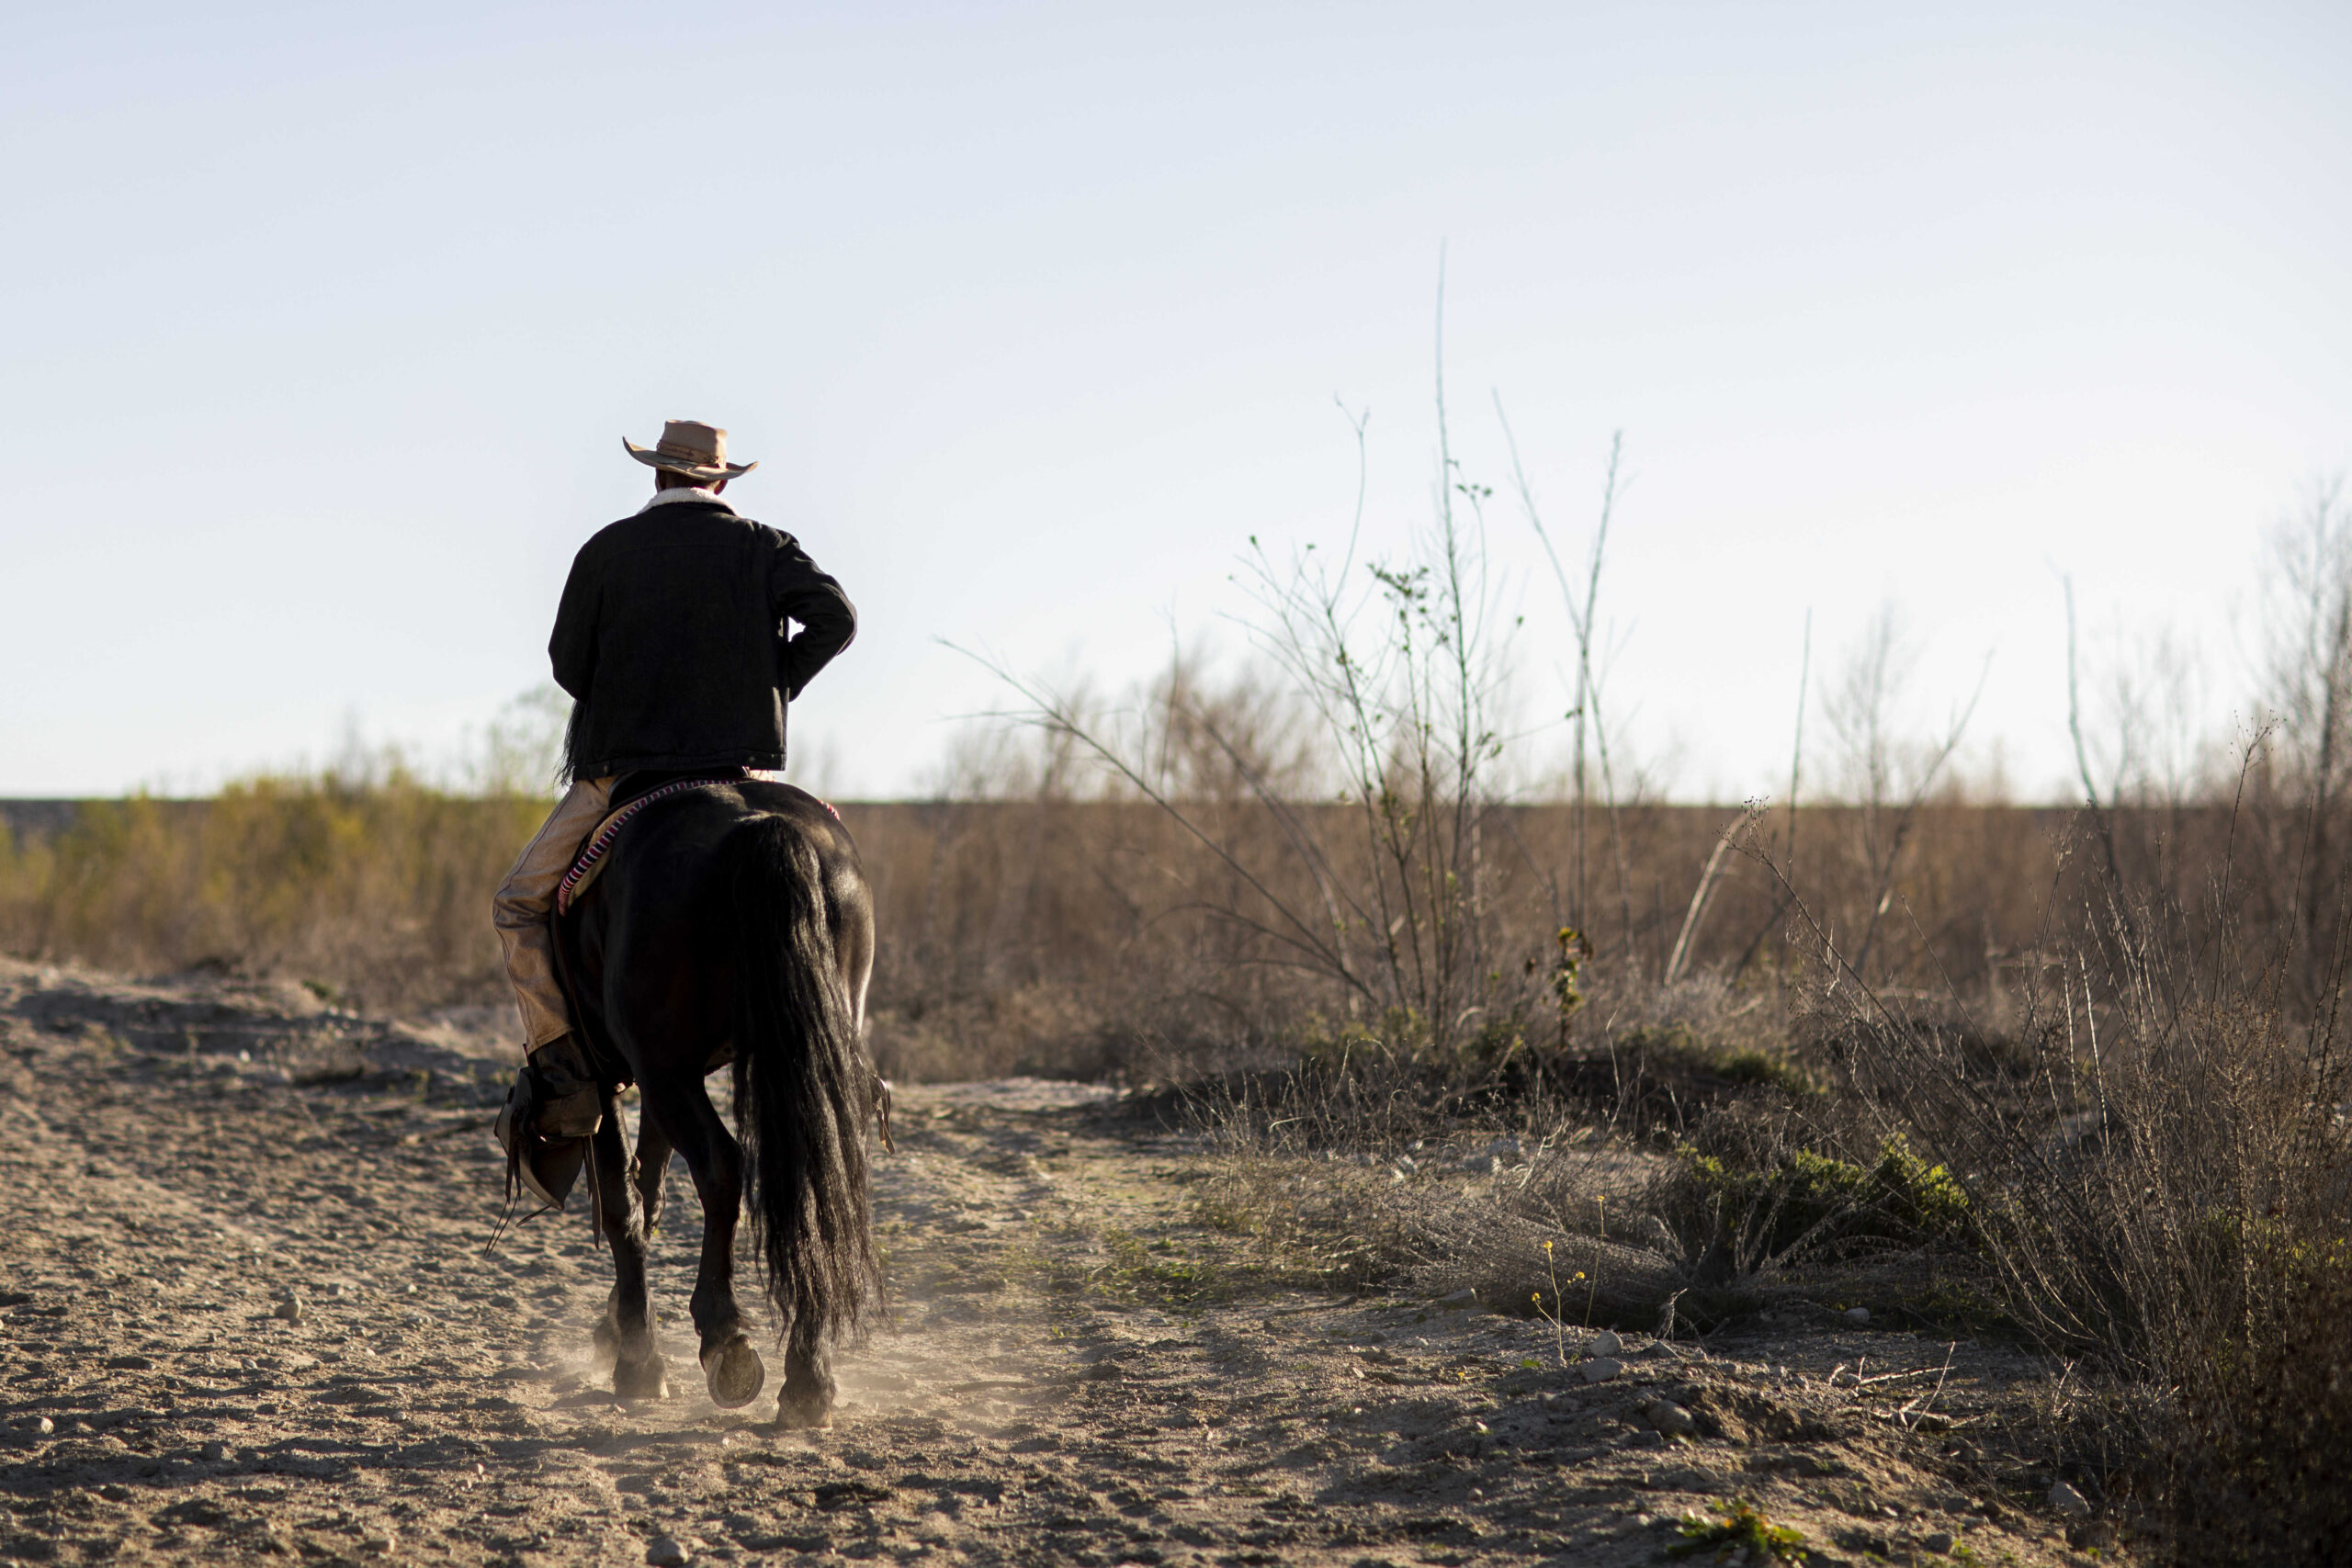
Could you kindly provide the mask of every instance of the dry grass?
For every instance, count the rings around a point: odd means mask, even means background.
[[[1490,1305],[1623,1326],[1709,1328],[1789,1298],[1870,1304],[1880,1321],[2012,1336],[2068,1361],[2070,1396],[2017,1419],[1998,1439],[2104,1500],[2085,1540],[2109,1540],[2116,1520],[2150,1527],[2182,1562],[2333,1563],[2352,1551],[2352,1511],[2338,1464],[2352,1427],[2352,1365],[2340,1327],[2352,1299],[2352,1080],[2335,1003],[2348,976],[2341,943],[2312,955],[2297,901],[2223,860],[2197,906],[2114,876],[2042,920],[2049,972],[2031,972],[1997,1007],[1954,986],[1937,995],[1868,984],[1805,909],[1788,971],[1652,997],[1568,1043],[1523,1054],[1512,1074],[1466,1054],[1435,1063],[1398,1039],[1353,1041],[1342,1065],[1327,1049],[1224,1096],[1211,1118],[1242,1184],[1310,1248],[1355,1237],[1354,1277],[1434,1292],[1468,1286]],[[2239,842],[2291,842],[2298,825],[2244,812]],[[1349,1175],[1367,1155],[1387,1182]]]
[[[2352,1094],[2333,1005],[2344,973],[2334,904],[2278,886],[2300,831],[2284,802],[2112,817],[2120,876],[2055,814],[1952,804],[1922,810],[1894,887],[1905,918],[1863,975],[1846,969],[1835,942],[1871,888],[1865,859],[1838,853],[1857,816],[1809,812],[1797,904],[1761,858],[1736,860],[1699,929],[1690,975],[1669,988],[1646,976],[1683,917],[1661,891],[1651,920],[1600,928],[1567,1015],[1550,982],[1551,891],[1540,873],[1568,830],[1564,807],[1497,807],[1488,840],[1508,843],[1485,886],[1489,949],[1538,960],[1496,975],[1487,1020],[1442,1049],[1408,1016],[1355,1017],[1324,978],[1269,961],[1249,885],[1148,803],[1049,799],[846,807],[877,889],[884,942],[874,996],[877,1051],[910,1077],[1075,1071],[1189,1084],[1169,1101],[1213,1136],[1195,1206],[1273,1275],[1363,1288],[1450,1293],[1577,1323],[1690,1332],[1787,1297],[1869,1303],[1883,1317],[2017,1335],[2074,1359],[2069,1400],[2012,1437],[2020,1455],[2095,1481],[2108,1508],[2165,1523],[2185,1562],[2329,1562],[2350,1529],[2331,1459],[2352,1430],[2352,1385],[2337,1326],[2352,1305],[2352,1180],[2343,1110]],[[502,996],[487,895],[543,808],[534,799],[458,797],[396,777],[252,781],[206,803],[94,802],[68,830],[0,852],[0,929],[11,952],[149,972],[210,964],[302,978],[367,1007],[400,1008]],[[1623,813],[1634,882],[1691,885],[1725,814],[1648,806]],[[1195,807],[1278,873],[1297,827],[1333,819],[1302,807],[1286,829],[1247,799]]]
[[[85,803],[67,831],[25,843],[0,841],[0,944],[19,956],[74,961],[129,972],[177,972],[206,967],[297,978],[352,1005],[397,1010],[503,996],[498,944],[487,923],[490,894],[545,812],[545,803],[520,796],[477,799],[447,795],[396,773],[373,779],[265,777],[232,785],[205,803],[143,798]]]

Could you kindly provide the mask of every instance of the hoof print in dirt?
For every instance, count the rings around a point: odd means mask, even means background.
[[[736,1408],[751,1403],[764,1385],[764,1365],[745,1335],[738,1332],[712,1349],[705,1352],[702,1359],[710,1399],[721,1408]]]

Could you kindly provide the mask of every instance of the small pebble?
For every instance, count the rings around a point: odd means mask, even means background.
[[[1582,1362],[1581,1370],[1584,1380],[1589,1383],[1597,1383],[1618,1377],[1623,1371],[1623,1362],[1612,1358],[1600,1357]]]
[[[219,1440],[211,1440],[203,1444],[199,1450],[200,1457],[207,1461],[220,1461],[230,1458],[230,1450],[226,1444]]]
[[[1847,1310],[1844,1315],[1848,1321],[1860,1325],[1867,1325],[1871,1320],[1871,1314],[1867,1306],[1857,1306]]]
[[[648,1546],[644,1562],[653,1568],[684,1568],[690,1560],[684,1547],[676,1540],[665,1537],[653,1540]]]
[[[1922,1543],[1925,1550],[1937,1554],[1947,1554],[1955,1541],[1951,1532],[1939,1531],[1927,1535]]]
[[[1592,1356],[1611,1357],[1622,1354],[1623,1348],[1622,1337],[1612,1331],[1603,1330],[1593,1337],[1587,1346],[1588,1352]]]
[[[2061,1480],[2053,1483],[2048,1494],[2048,1501],[2054,1509],[2070,1518],[2080,1519],[2088,1517],[2091,1512],[2090,1505],[2086,1497],[2069,1483]]]
[[[54,1421],[49,1416],[40,1416],[32,1420],[29,1424],[30,1430],[37,1435],[45,1436],[52,1434],[55,1430]]]

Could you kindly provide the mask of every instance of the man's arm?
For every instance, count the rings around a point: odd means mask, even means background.
[[[561,596],[548,650],[555,681],[578,702],[586,700],[594,671],[596,624],[599,594],[595,572],[584,565],[585,547],[574,559]]]
[[[836,580],[819,570],[789,535],[780,535],[771,575],[771,602],[779,625],[777,682],[788,699],[797,699],[808,682],[854,638],[855,611]],[[781,639],[782,623],[786,617],[803,629],[787,639]]]

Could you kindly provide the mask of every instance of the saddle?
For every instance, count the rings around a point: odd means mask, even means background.
[[[688,774],[645,773],[625,774],[617,781],[608,812],[584,841],[575,862],[558,886],[554,908],[558,917],[568,913],[572,903],[594,882],[623,828],[643,809],[662,799],[698,788],[722,786],[756,779],[780,780],[781,775],[743,768]],[[819,802],[839,822],[841,814],[828,802]]]
[[[686,776],[670,776],[640,784],[642,774],[625,775],[616,784],[614,796],[622,803],[611,809],[587,839],[556,891],[555,908],[558,917],[568,914],[572,902],[593,884],[605,863],[608,852],[627,824],[645,808],[658,801],[694,789],[739,784],[750,775],[743,769]]]

